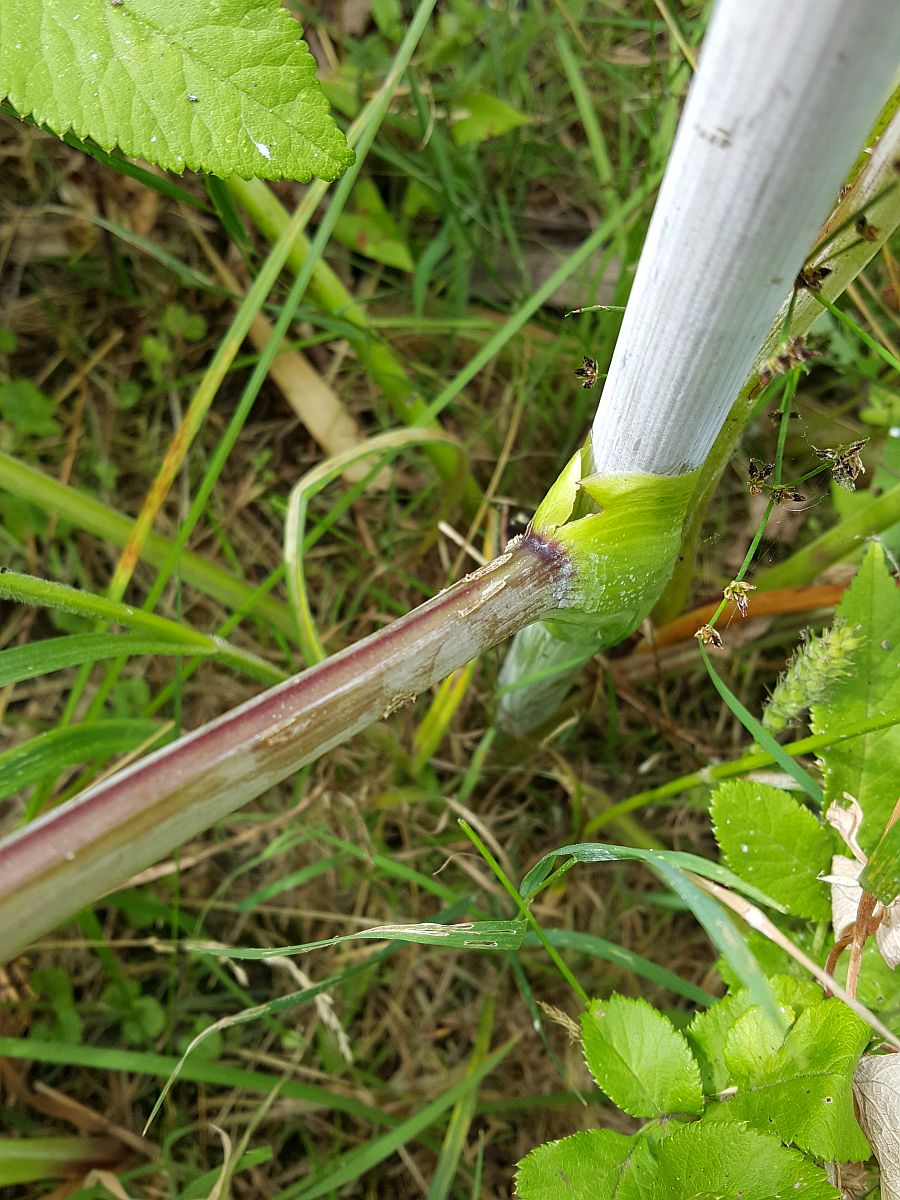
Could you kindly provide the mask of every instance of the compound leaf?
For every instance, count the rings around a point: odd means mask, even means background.
[[[867,1159],[871,1152],[855,1118],[851,1086],[854,1069],[869,1039],[870,1029],[840,1000],[830,999],[804,1010],[788,1032],[781,1047],[762,1061],[750,1083],[738,1084],[736,1093],[708,1110],[708,1121],[747,1121],[751,1126],[775,1133],[782,1139],[824,1159],[855,1161]]]
[[[821,824],[814,814],[781,789],[759,783],[736,780],[723,783],[713,794],[711,809],[715,835],[726,860],[733,871],[781,903],[794,915],[814,919],[826,919],[830,914],[829,888],[816,877],[829,869],[837,843],[831,829]]]
[[[644,1000],[614,995],[607,1000],[595,999],[582,1016],[582,1036],[587,1065],[602,1090],[625,1112],[638,1117],[655,1117],[675,1113],[697,1113],[702,1110],[703,1100],[699,1068],[684,1037],[667,1018]]]
[[[107,151],[116,148],[178,173],[188,168],[223,176],[333,180],[354,160],[315,77],[316,64],[302,39],[300,27],[278,0],[222,0],[202,5],[163,0],[4,0],[0,25],[0,92],[22,116],[30,116],[60,136],[72,131],[80,138],[90,138]]]

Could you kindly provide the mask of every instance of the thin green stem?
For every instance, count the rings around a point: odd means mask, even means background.
[[[489,866],[526,921],[530,924],[543,948],[584,1007],[589,1004],[589,997],[557,951],[550,942],[530,908],[477,833],[464,819],[459,819],[459,825]]]

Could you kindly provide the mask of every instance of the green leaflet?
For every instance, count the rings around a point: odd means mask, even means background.
[[[706,1095],[714,1095],[729,1086],[731,1076],[725,1060],[725,1045],[731,1031],[745,1013],[756,1006],[748,989],[744,988],[730,994],[704,1012],[697,1014],[686,1031],[686,1037],[700,1068],[703,1090]],[[788,1010],[797,1013],[810,1006],[821,1002],[822,990],[815,983],[784,975],[770,977],[770,983],[777,1002],[786,1016]]]
[[[825,1172],[775,1139],[735,1124],[717,1128],[701,1124],[673,1125],[671,1133],[658,1141],[639,1136],[628,1138],[608,1130],[584,1132],[537,1148],[521,1161],[515,1187],[521,1200],[695,1200],[770,1200],[777,1196],[803,1195],[804,1200],[838,1200],[839,1192],[828,1183]]]
[[[876,542],[870,543],[856,577],[842,599],[835,614],[849,626],[863,628],[863,642],[854,655],[853,670],[834,685],[827,699],[813,706],[810,723],[815,733],[836,733],[851,722],[900,708],[900,593],[889,572],[882,547]],[[895,726],[834,745],[821,755],[825,765],[825,802],[841,801],[845,790],[859,802],[865,816],[859,839],[864,850],[871,851],[881,837],[900,794],[900,726]]]
[[[582,1017],[582,1037],[587,1064],[599,1087],[623,1110],[633,1116],[656,1117],[674,1113],[697,1114],[703,1107],[700,1071],[684,1037],[665,1016],[643,1000],[614,995],[607,1000],[594,1000]]]
[[[870,1148],[855,1119],[851,1085],[853,1072],[871,1031],[841,1000],[830,999],[802,1011],[782,1043],[772,1054],[759,1053],[751,1063],[745,1055],[741,1060],[741,1076],[735,1094],[708,1110],[705,1121],[745,1121],[756,1127],[775,1131],[782,1139],[824,1159],[855,1162],[870,1157]]]
[[[220,0],[218,4],[197,6],[174,0],[83,0],[4,0],[0,30],[0,90],[22,116],[31,116],[61,136],[71,130],[81,138],[90,137],[108,152],[117,146],[125,153],[179,173],[188,167],[221,176],[334,180],[354,161],[315,77],[316,65],[301,37],[301,29],[277,0]]]
[[[837,838],[816,816],[783,790],[760,783],[734,780],[723,783],[712,796],[711,813],[716,838],[728,864],[740,877],[779,901],[792,915],[822,920],[830,915],[829,888],[818,879],[818,875],[830,869],[832,855],[838,848]]]

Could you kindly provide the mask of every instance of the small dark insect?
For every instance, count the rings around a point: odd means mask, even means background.
[[[774,471],[774,464],[770,463],[766,464],[760,464],[755,459],[751,459],[749,464],[748,475],[748,490],[751,495],[759,495],[763,490],[767,481]]]
[[[725,646],[723,640],[717,631],[710,625],[704,625],[695,632],[695,638],[705,645],[711,645],[719,650]]]
[[[574,375],[582,381],[581,385],[584,390],[588,390],[594,386],[597,382],[599,377],[597,362],[588,356],[584,356],[582,366],[574,370]]]
[[[875,241],[879,234],[879,229],[870,223],[864,215],[861,215],[855,223],[856,232],[866,241]]]
[[[827,449],[819,450],[814,448],[814,452],[820,460],[831,462],[832,477],[837,485],[848,491],[855,491],[855,482],[859,475],[865,473],[865,468],[860,455],[861,450],[867,445],[869,439],[865,438],[844,446],[840,446],[835,449]]]
[[[805,502],[806,496],[784,485],[771,487],[770,494],[772,499],[775,504],[781,504],[787,501],[798,502]]]
[[[724,590],[724,597],[734,603],[743,619],[747,617],[749,609],[749,601],[748,592],[756,590],[756,586],[742,581],[732,581]]]
[[[760,381],[765,387],[776,375],[781,375],[805,362],[820,356],[819,352],[808,347],[802,337],[796,336],[788,339],[775,355],[766,361],[760,369],[759,374]]]
[[[804,267],[797,275],[794,286],[796,290],[804,289],[815,292],[819,291],[823,282],[832,272],[831,268],[825,267]]]

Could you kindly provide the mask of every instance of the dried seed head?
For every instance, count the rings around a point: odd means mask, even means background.
[[[825,267],[804,267],[797,275],[794,286],[796,291],[804,289],[817,293],[821,288],[823,282],[832,272],[831,268]]]
[[[724,598],[734,603],[743,619],[747,617],[749,608],[749,591],[756,590],[756,586],[743,581],[734,580],[724,590]]]
[[[758,463],[756,459],[751,459],[749,464],[748,475],[748,490],[751,495],[758,495],[763,491],[767,481],[774,471],[774,464],[771,463],[763,464]]]
[[[573,373],[577,377],[582,381],[581,385],[584,390],[588,390],[594,386],[597,382],[599,377],[597,362],[588,356],[584,356],[582,367],[575,369]]]
[[[780,348],[778,352],[764,363],[759,372],[760,381],[766,386],[774,377],[784,374],[788,371],[812,359],[821,356],[819,352],[808,347],[802,337],[796,336],[787,340]]]
[[[807,499],[805,495],[785,485],[781,485],[770,488],[770,494],[775,504],[781,504],[788,501],[797,502],[803,502]]]
[[[696,631],[694,635],[696,639],[705,645],[711,645],[715,648],[720,649],[724,647],[724,643],[719,633],[711,625],[704,625]]]
[[[860,453],[870,440],[866,438],[833,449],[829,448],[821,450],[814,448],[814,452],[819,459],[831,463],[831,472],[834,482],[843,489],[850,491],[855,490],[855,482],[859,475],[866,472]]]

